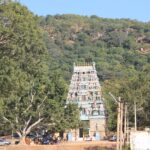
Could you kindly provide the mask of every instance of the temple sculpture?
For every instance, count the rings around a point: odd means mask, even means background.
[[[97,140],[103,139],[104,135],[105,137],[106,120],[105,112],[104,101],[102,97],[101,87],[100,85],[95,66],[95,62],[88,64],[76,64],[74,63],[73,75],[72,76],[68,94],[67,99],[67,103],[74,103],[78,105],[80,112],[80,120],[84,122],[86,122],[87,126],[85,128],[87,129],[84,129],[84,127],[78,129],[78,133],[76,139],[80,139],[80,140],[84,138],[84,130],[88,131],[88,133],[89,137],[93,137],[96,141]],[[72,130],[72,137],[76,136]],[[86,134],[87,136],[87,131]]]

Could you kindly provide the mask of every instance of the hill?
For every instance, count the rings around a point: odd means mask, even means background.
[[[59,68],[67,82],[69,83],[71,76],[74,62],[78,63],[95,61],[97,70],[98,76],[101,82],[103,91],[103,95],[106,100],[105,102],[108,114],[108,128],[113,131],[116,127],[116,116],[117,108],[109,94],[110,90],[116,97],[121,96],[122,100],[128,104],[129,124],[132,128],[134,121],[134,112],[133,114],[134,105],[136,102],[138,111],[137,116],[137,123],[139,127],[149,126],[149,121],[148,116],[149,112],[148,108],[150,103],[149,90],[150,79],[149,75],[150,71],[150,23],[139,22],[135,20],[125,19],[109,19],[99,18],[96,16],[87,17],[68,14],[69,15],[58,15],[52,16],[40,17],[40,26],[44,29],[45,33],[45,38],[49,52],[57,64],[57,69]]]
[[[47,46],[52,57],[57,61],[64,73],[64,75],[67,80],[70,79],[70,73],[72,70],[73,62],[88,62],[95,61],[97,66],[96,66],[100,80],[103,81],[107,79],[115,78],[119,78],[125,76],[131,76],[142,70],[146,66],[150,63],[150,54],[149,56],[150,49],[150,24],[127,19],[109,19],[99,18],[96,16],[87,17],[68,14],[69,15],[60,15],[41,17],[40,20],[40,25],[45,31]]]

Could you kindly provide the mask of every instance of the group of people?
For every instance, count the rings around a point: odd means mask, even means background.
[[[60,142],[61,140],[61,139],[58,135],[58,137],[52,134],[46,134],[48,135],[44,135],[41,137],[35,137],[33,140],[35,144],[56,144]]]

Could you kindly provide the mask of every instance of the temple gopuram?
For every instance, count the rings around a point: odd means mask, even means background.
[[[73,140],[86,140],[87,137],[92,139],[90,140],[98,140],[103,139],[104,135],[105,137],[106,120],[104,102],[102,96],[101,88],[97,74],[97,72],[95,66],[95,62],[88,64],[76,64],[74,63],[73,75],[72,76],[68,94],[67,99],[67,103],[74,103],[78,105],[80,112],[80,119],[83,123],[84,126],[78,129],[76,130],[78,131],[72,130],[69,135],[70,141]]]

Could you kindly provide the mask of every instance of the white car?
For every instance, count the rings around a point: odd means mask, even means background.
[[[7,139],[0,138],[0,146],[6,145],[10,145],[11,143],[12,142],[5,140]]]

